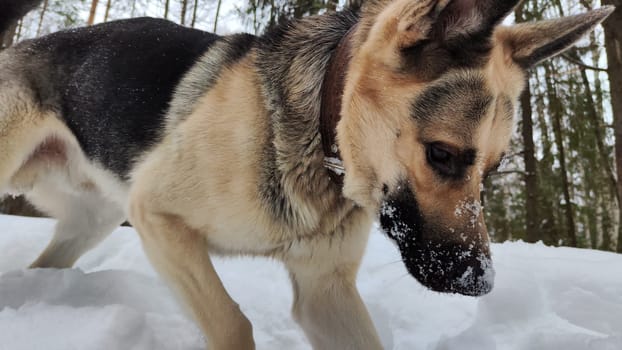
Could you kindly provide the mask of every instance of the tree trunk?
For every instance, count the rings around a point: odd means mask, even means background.
[[[43,21],[47,11],[48,5],[48,0],[45,0],[43,4],[43,6],[39,19],[36,35],[38,38],[41,34]]]
[[[20,41],[23,28],[23,19],[21,19],[17,22],[19,23],[18,26],[17,32],[14,40],[17,42],[19,42]]]
[[[106,9],[104,18],[104,22],[107,22],[109,18],[109,14],[111,7],[111,0],[107,0]]]
[[[580,73],[584,87],[586,92],[585,96],[587,100],[587,114],[594,126],[594,131],[598,151],[600,156],[600,161],[610,183],[613,192],[616,196],[618,205],[620,208],[620,198],[616,191],[617,183],[613,168],[610,163],[608,154],[604,143],[605,137],[603,134],[601,129],[604,121],[599,116],[594,98],[594,94],[586,69],[580,66]],[[578,60],[579,56],[574,51],[570,53],[571,57]]]
[[[216,33],[217,31],[218,20],[219,18],[222,2],[222,0],[219,0],[217,6],[215,18],[214,27],[213,32]],[[255,17],[256,15],[256,10],[255,12]]]
[[[566,220],[568,245],[572,247],[577,247],[577,241],[572,202],[570,192],[570,185],[566,165],[566,156],[561,123],[563,106],[557,95],[555,87],[551,80],[552,72],[548,65],[546,67],[547,96],[548,94],[550,113],[553,120],[553,129],[555,137],[555,142],[558,150],[562,185],[562,190],[565,203],[564,208],[564,215]]]
[[[185,25],[185,21],[187,9],[188,0],[181,0],[181,6],[182,4],[181,11],[181,18],[180,23],[181,25]]]
[[[87,23],[89,26],[94,24],[99,0],[92,0],[91,7],[88,20]]]
[[[593,208],[593,210],[590,210],[587,214],[587,226],[589,234],[589,239],[590,243],[589,247],[592,249],[598,249],[598,239],[599,235],[597,222],[596,213],[597,208]]]
[[[545,92],[546,91],[545,84],[538,70],[533,70],[533,74],[536,82],[532,87],[532,93],[536,98],[531,100],[533,109],[536,113],[535,118],[539,126],[539,131],[540,135],[539,139],[542,155],[537,165],[539,186],[538,191],[540,195],[538,204],[539,216],[541,221],[539,226],[540,236],[544,238],[544,242],[549,245],[557,245],[559,241],[559,234],[561,230],[558,229],[560,220],[557,215],[558,202],[555,192],[557,189],[556,183],[558,177],[552,169],[555,160],[552,152],[553,146],[553,142],[550,136],[547,114],[548,107],[546,103]]]
[[[253,26],[254,34],[257,35],[259,34],[260,24],[257,16],[258,8],[256,0],[251,0],[250,2],[252,7],[253,21]],[[219,0],[220,3],[221,0]]]
[[[608,62],[608,72],[610,84],[610,89],[615,139],[615,146],[617,182],[617,189],[618,197],[622,198],[622,30],[622,1],[618,0],[602,0],[603,5],[616,5],[617,7],[613,14],[602,24],[605,30],[605,40]],[[619,218],[617,252],[622,254],[622,208],[619,208]]]
[[[276,24],[277,23],[276,14],[277,13],[274,0],[270,0],[270,13],[269,28],[273,28]]]
[[[166,0],[165,3],[165,9],[164,18],[167,19],[168,19],[170,3],[170,0]]]
[[[597,108],[598,103],[593,97],[599,95],[598,77],[594,78],[594,89],[587,74],[587,70],[584,65],[579,65],[579,71],[585,91],[584,95],[586,100],[585,111],[586,115],[590,120],[590,124],[593,125],[593,130],[596,147],[601,168],[604,172],[609,186],[607,188],[601,185],[600,192],[594,194],[601,197],[604,191],[606,198],[614,197],[617,208],[622,208],[620,197],[617,188],[617,182],[613,167],[610,162],[610,156],[605,145],[604,141],[606,137],[603,133],[604,128],[603,126],[604,122]],[[611,233],[607,230],[603,230],[602,235],[602,243],[599,247],[597,237],[591,238],[591,245],[593,249],[614,250],[617,248],[611,246]],[[576,62],[580,62],[581,60],[577,52],[574,50],[568,53],[569,57]],[[591,178],[585,181],[586,184],[591,184]],[[601,217],[605,217],[605,212],[603,212]],[[593,231],[590,225],[590,232]]]
[[[602,241],[601,245],[596,248],[602,250],[611,251],[612,247],[611,245],[612,239],[613,234],[615,230],[613,226],[613,222],[612,218],[609,214],[610,210],[609,206],[609,202],[601,201],[601,221]]]
[[[535,145],[533,139],[533,115],[531,101],[532,97],[529,79],[527,77],[525,89],[520,99],[522,122],[521,132],[524,146],[523,157],[525,168],[525,174],[524,178],[525,184],[525,209],[526,235],[525,239],[527,242],[534,243],[542,239],[539,229],[540,223],[538,212],[538,180],[537,163],[535,155]],[[526,18],[523,10],[524,4],[516,8],[515,15],[517,22],[525,22]]]
[[[194,28],[195,26],[197,15],[198,4],[198,0],[194,0],[194,4],[192,18],[191,27]]]
[[[525,176],[524,176],[526,196],[525,202],[526,228],[526,242],[535,243],[541,239],[539,232],[538,195],[537,162],[535,156],[535,145],[533,139],[533,126],[531,100],[531,94],[529,82],[527,82],[525,90],[520,100],[522,116],[522,126],[521,130],[524,146],[523,157],[525,165]]]
[[[340,1],[336,0],[327,0],[325,7],[328,12],[334,12],[337,10],[338,2]]]
[[[350,0],[346,1],[346,6],[355,11],[357,11],[360,9],[364,2],[364,0]]]

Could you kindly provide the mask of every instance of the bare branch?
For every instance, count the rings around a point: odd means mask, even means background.
[[[577,65],[582,68],[597,71],[604,72],[608,72],[608,69],[604,68],[597,67],[589,65],[586,64],[579,59],[575,58],[572,57],[567,54],[562,54],[561,57],[572,63]]]
[[[489,176],[500,176],[512,174],[518,174],[522,176],[526,176],[528,174],[524,171],[520,170],[507,170],[503,171],[495,171],[490,173]]]

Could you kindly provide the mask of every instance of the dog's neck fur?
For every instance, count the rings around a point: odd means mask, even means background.
[[[354,25],[340,41],[332,55],[326,71],[322,88],[322,101],[320,119],[320,129],[322,141],[322,146],[325,156],[325,166],[329,171],[329,175],[332,180],[341,187],[343,184],[343,178],[345,170],[343,167],[336,137],[336,128],[341,118],[341,109],[347,69],[351,58],[354,33],[358,25]]]
[[[265,168],[261,190],[264,203],[293,230],[300,227],[310,227],[309,221],[320,222],[322,217],[330,216],[338,220],[351,209],[351,205],[346,205],[341,193],[341,185],[333,181],[324,165],[325,155],[320,127],[322,88],[331,57],[342,39],[359,20],[358,15],[345,11],[338,13],[302,19],[276,29],[261,38],[258,47],[257,66],[271,123],[271,134],[265,147],[264,160]],[[298,208],[297,198],[318,199],[314,206],[318,212],[309,212],[309,202],[303,211]]]

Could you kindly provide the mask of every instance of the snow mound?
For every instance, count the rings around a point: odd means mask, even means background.
[[[480,299],[429,292],[408,275],[399,258],[399,254],[387,238],[374,231],[359,277],[359,288],[376,325],[386,349],[423,350],[545,350],[552,349],[575,350],[622,350],[622,256],[610,253],[564,248],[550,248],[540,244],[508,243],[493,246],[496,280],[494,292]],[[139,239],[132,229],[120,228],[99,247],[85,256],[70,270],[25,270],[27,266],[48,243],[54,224],[53,220],[0,216],[0,334],[0,350],[131,349],[203,349],[202,335],[149,265],[141,249]],[[279,264],[263,259],[216,259],[215,264],[226,286],[253,324],[258,349],[311,349],[306,339],[289,314],[292,295],[286,272]]]

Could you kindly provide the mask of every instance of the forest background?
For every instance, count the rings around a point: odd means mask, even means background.
[[[524,0],[508,21],[524,22],[575,14],[607,4],[617,5],[617,10],[605,23],[571,50],[557,58],[543,63],[531,71],[528,78],[528,89],[522,97],[517,117],[518,127],[503,166],[486,181],[483,197],[487,222],[492,239],[497,242],[522,239],[528,242],[542,241],[548,245],[577,247],[622,252],[622,212],[621,208],[622,188],[622,0]],[[259,34],[270,27],[294,18],[340,10],[346,6],[358,9],[365,0],[181,0],[45,0],[42,5],[17,22],[4,33],[0,33],[1,46],[5,48],[19,41],[45,35],[59,30],[125,18],[145,16],[166,18],[180,24],[222,34],[242,31]],[[8,198],[0,203],[0,213],[33,216],[40,215],[21,198]]]

